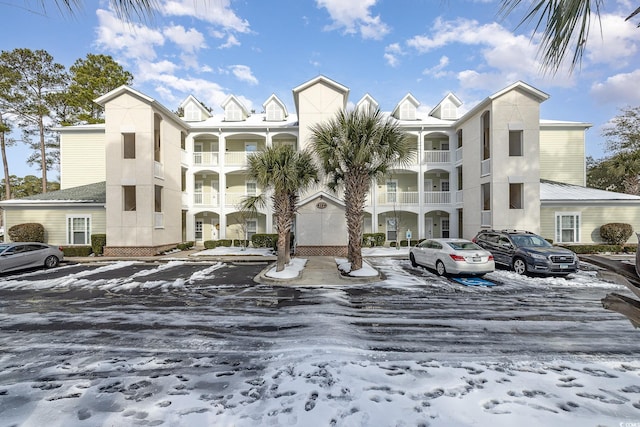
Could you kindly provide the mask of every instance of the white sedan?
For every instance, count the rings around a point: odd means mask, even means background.
[[[425,240],[410,249],[410,259],[411,263],[414,267],[420,265],[429,268],[435,269],[438,275],[453,274],[459,274],[482,275],[495,271],[495,264],[493,255],[476,244],[468,240],[455,238],[435,238]]]

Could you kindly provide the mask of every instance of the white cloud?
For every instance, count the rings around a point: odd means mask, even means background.
[[[640,92],[637,88],[640,80],[640,68],[628,73],[624,73],[615,75],[608,78],[603,82],[598,82],[593,84],[590,91],[591,95],[599,102],[604,103],[611,103],[621,107],[625,105],[640,105]]]
[[[258,79],[253,75],[251,70],[249,66],[243,65],[233,65],[229,67],[232,74],[238,79],[253,85],[258,85]]]
[[[236,37],[232,34],[231,33],[228,37],[226,42],[218,47],[220,49],[230,48],[231,47],[240,45],[240,43]]]
[[[112,53],[117,53],[129,59],[141,59],[152,60],[156,58],[156,54],[155,47],[164,45],[165,39],[161,32],[149,28],[139,24],[126,23],[116,17],[113,12],[101,9],[97,9],[96,13],[99,24],[97,31],[96,43],[98,47]]]
[[[635,24],[629,21],[625,21],[625,16],[607,14],[601,16],[602,33],[597,25],[592,26],[590,33],[585,55],[590,63],[602,63],[607,64],[613,67],[620,67],[628,65],[629,61],[637,58],[638,49],[640,44],[640,31]]]
[[[174,25],[163,28],[163,33],[167,38],[176,44],[185,51],[191,53],[207,46],[203,34],[194,28],[187,30],[182,26],[178,25]]]
[[[399,43],[394,43],[386,46],[385,50],[384,57],[388,64],[392,67],[397,67],[399,64],[399,56],[405,55]]]
[[[220,26],[229,31],[229,30],[241,33],[248,33],[250,30],[249,22],[237,16],[230,6],[230,0],[218,0],[214,1],[200,0],[171,0],[164,3],[161,9],[161,13],[168,16],[186,16],[191,17],[208,22],[212,24]]]
[[[376,4],[377,0],[316,0],[317,6],[327,10],[333,22],[334,23],[324,28],[327,30],[344,29],[344,33],[351,34],[360,33],[361,37],[365,39],[381,39],[390,32],[390,28],[381,19],[379,15],[372,16],[370,9]]]
[[[440,59],[438,64],[432,67],[423,70],[423,75],[431,75],[436,78],[444,77],[447,73],[443,70],[449,65],[449,58],[446,56],[442,56]]]

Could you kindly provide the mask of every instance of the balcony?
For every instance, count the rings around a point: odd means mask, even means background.
[[[437,204],[451,204],[451,192],[447,191],[429,191],[424,193],[424,204],[430,204],[428,205]]]
[[[460,148],[456,149],[455,152],[455,161],[458,162],[462,160],[463,158],[463,150],[461,146]]]
[[[236,208],[240,206],[246,197],[250,196],[249,194],[248,194],[244,192],[240,193],[241,192],[227,192],[225,195],[225,206],[230,207],[236,207]],[[255,196],[256,195],[251,195],[251,196]]]
[[[378,204],[385,205],[393,204],[402,205],[415,205],[419,204],[419,192],[384,192],[379,194],[377,198]]]
[[[181,194],[181,201],[182,207],[188,207],[189,203],[189,198],[188,193],[187,193],[183,191]]]
[[[218,153],[212,152],[193,152],[193,166],[217,166],[219,163],[219,158]]]
[[[423,163],[450,163],[450,152],[445,150],[425,150],[423,154]]]
[[[254,152],[241,151],[235,152],[225,152],[225,166],[243,166],[247,165],[247,159],[249,154],[256,153]]]
[[[456,192],[456,203],[463,203],[464,199],[463,198],[463,191],[461,190],[457,191]]]
[[[193,195],[193,202],[194,206],[207,207],[219,207],[219,201],[218,194],[214,193],[210,193],[194,192]]]

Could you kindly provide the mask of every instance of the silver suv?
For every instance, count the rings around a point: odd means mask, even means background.
[[[570,250],[552,245],[542,237],[531,232],[514,230],[505,230],[499,231],[487,230],[479,232],[473,240],[477,244],[493,254],[496,264],[500,264],[512,269],[519,274],[535,273],[540,274],[563,276],[578,271],[579,261],[577,255]]]

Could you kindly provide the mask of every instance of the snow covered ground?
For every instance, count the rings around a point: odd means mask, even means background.
[[[290,426],[582,426],[587,425],[640,426],[640,335],[623,316],[602,309],[600,301],[608,292],[629,293],[624,287],[597,279],[594,271],[583,271],[567,279],[521,277],[502,269],[487,276],[498,285],[488,288],[466,287],[438,277],[403,260],[372,256],[366,260],[384,273],[385,280],[363,285],[309,287],[257,285],[249,280],[267,265],[173,261],[165,265],[123,262],[67,267],[45,273],[38,271],[0,278],[0,426]]]

